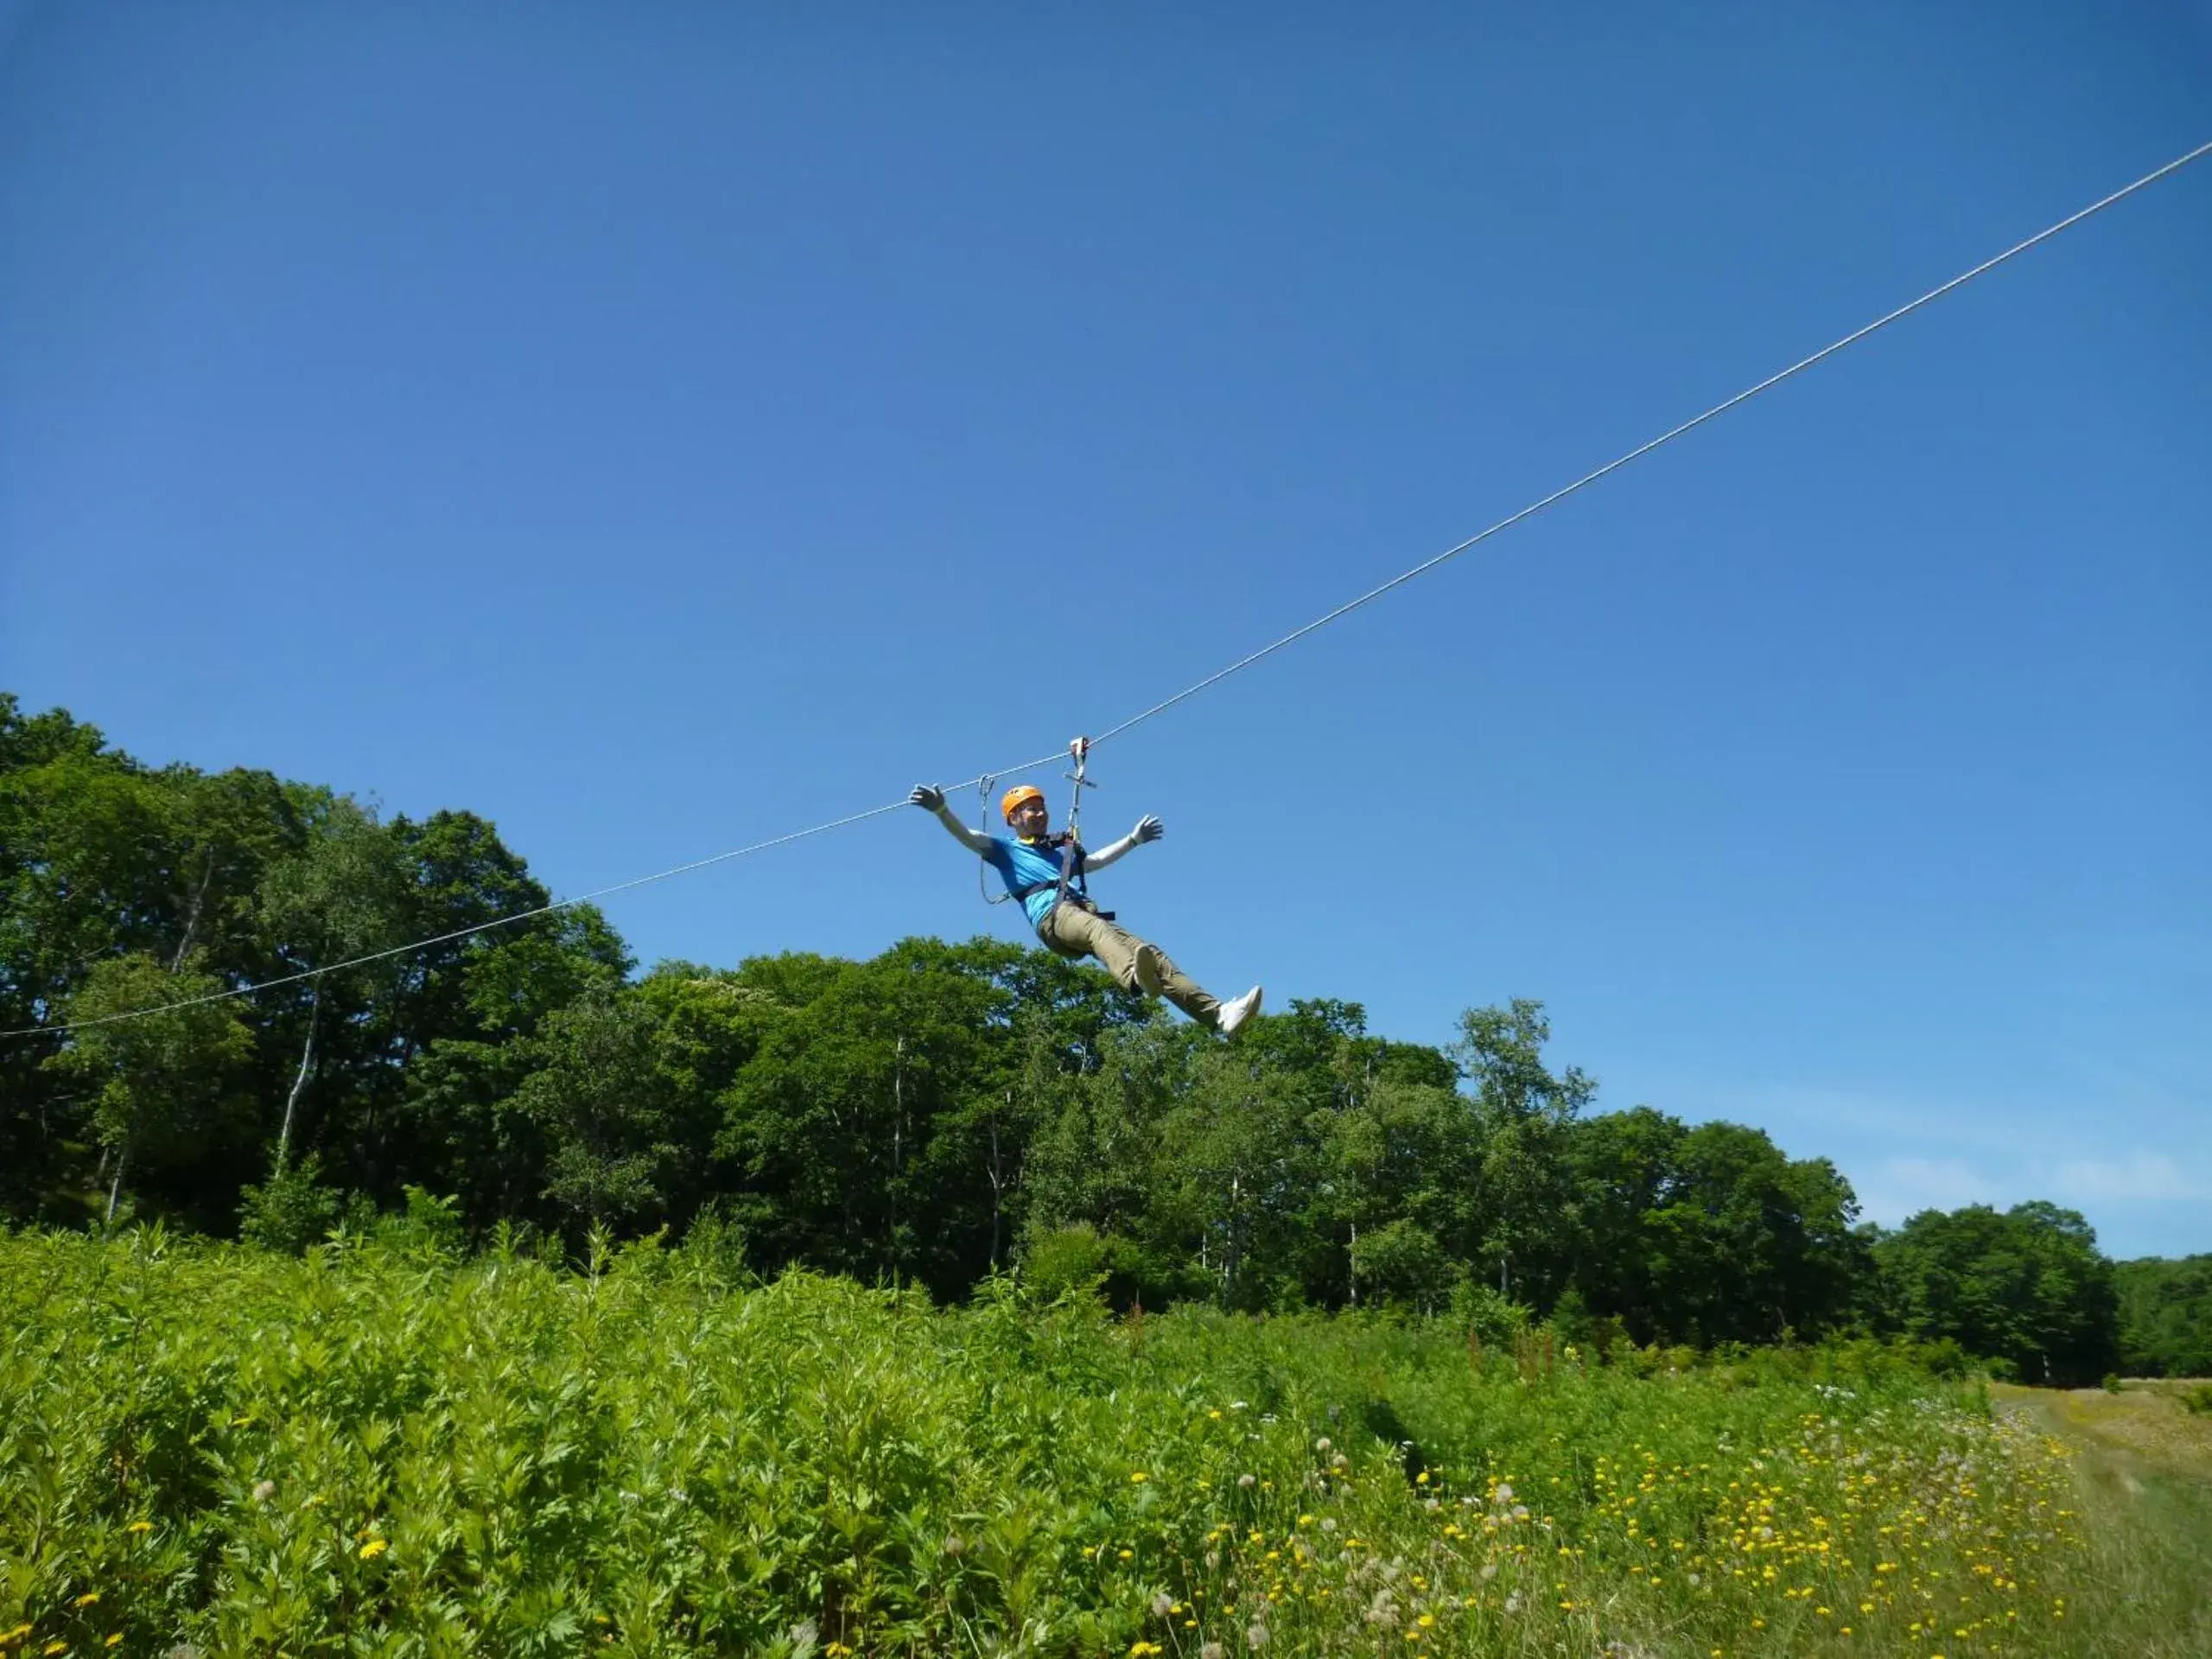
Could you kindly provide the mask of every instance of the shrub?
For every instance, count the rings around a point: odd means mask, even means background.
[[[241,1237],[259,1247],[297,1256],[336,1229],[345,1207],[345,1194],[321,1182],[319,1157],[312,1153],[289,1168],[276,1172],[265,1185],[245,1186],[239,1216]]]

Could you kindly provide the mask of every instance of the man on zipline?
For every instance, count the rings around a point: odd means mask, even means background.
[[[1015,838],[995,838],[969,829],[948,807],[942,791],[926,784],[912,791],[910,803],[934,813],[950,835],[986,861],[1003,879],[1008,895],[1021,903],[1042,944],[1063,957],[1094,957],[1125,987],[1166,998],[1194,1020],[1230,1035],[1262,1007],[1262,988],[1255,985],[1242,995],[1222,1002],[1193,982],[1160,949],[1116,925],[1110,912],[1101,912],[1081,888],[1081,877],[1110,865],[1139,844],[1159,840],[1165,831],[1159,817],[1147,814],[1129,834],[1094,853],[1049,832],[1049,815],[1042,791],[1027,785],[1007,791],[1000,804]]]

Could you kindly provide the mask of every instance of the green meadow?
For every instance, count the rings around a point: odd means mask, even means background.
[[[498,1249],[464,1262],[424,1242],[323,1245],[301,1259],[154,1230],[111,1239],[22,1233],[0,1242],[0,1643],[14,1654],[1115,1655],[1733,1655],[2199,1654],[2187,1552],[2160,1553],[2128,1533],[2204,1516],[2192,1488],[2139,1517],[2086,1479],[2059,1421],[1993,1403],[1978,1379],[1935,1377],[1875,1344],[1772,1349],[1723,1359],[1618,1345],[1602,1364],[1540,1330],[1501,1346],[1451,1322],[1346,1314],[1232,1315],[1195,1308],[1118,1319],[1079,1296],[1041,1306],[1001,1280],[963,1309],[809,1273],[754,1282],[702,1238],[677,1251],[639,1243],[560,1266]]]

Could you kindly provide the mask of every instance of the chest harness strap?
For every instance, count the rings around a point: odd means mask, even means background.
[[[1086,737],[1077,737],[1069,746],[1076,770],[1064,774],[1073,785],[1066,830],[1043,843],[1060,850],[1060,867],[1056,880],[1029,883],[1014,891],[1011,897],[1022,901],[1050,887],[1055,889],[1054,912],[1063,904],[1071,903],[1104,920],[1113,920],[1116,912],[1099,910],[1088,897],[1086,878],[1082,869],[1083,851],[1079,840],[1079,823],[1083,790],[1098,786],[1087,775],[1087,760],[1090,741]]]

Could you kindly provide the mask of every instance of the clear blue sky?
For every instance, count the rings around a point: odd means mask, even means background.
[[[410,814],[461,805],[487,814],[557,893],[588,889],[1029,756],[1116,720],[2212,135],[2212,5],[2191,3],[1471,8],[561,5],[0,6],[0,685],[92,720],[138,755],[321,779]],[[1535,995],[1609,1105],[1747,1121],[1845,1167],[1872,1215],[2043,1195],[2083,1208],[2118,1254],[2212,1248],[2212,167],[2209,162],[1099,753],[1093,832],[1159,810],[1170,835],[1101,880],[1110,903],[1214,987],[1360,1000],[1382,1034],[1441,1042],[1466,1005]],[[906,813],[623,897],[609,909],[642,959],[877,950],[906,934],[1017,933],[936,827]]]

